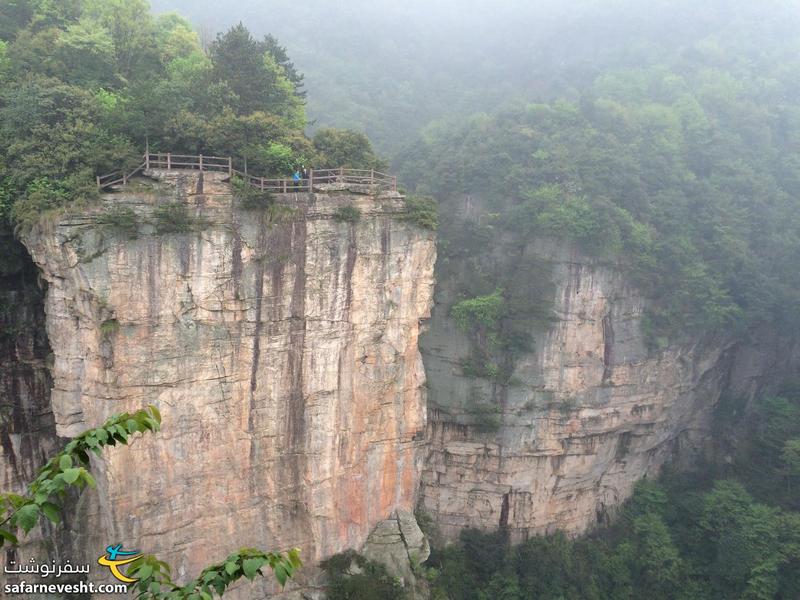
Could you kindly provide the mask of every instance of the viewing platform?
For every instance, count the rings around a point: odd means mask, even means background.
[[[144,153],[141,164],[128,172],[121,170],[95,177],[99,190],[109,190],[121,186],[125,186],[132,177],[155,170],[164,170],[168,171],[183,170],[226,173],[230,179],[237,177],[246,184],[256,189],[275,194],[314,192],[316,186],[337,184],[363,186],[367,189],[378,192],[397,192],[397,177],[371,169],[353,169],[349,168],[327,169],[308,169],[308,176],[297,180],[290,178],[268,178],[255,176],[234,168],[232,158],[200,155],[188,155],[165,153]]]

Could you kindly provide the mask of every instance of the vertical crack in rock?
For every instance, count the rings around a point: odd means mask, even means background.
[[[344,282],[346,293],[345,310],[349,311],[351,305],[352,299],[353,283],[352,278],[357,255],[357,249],[356,228],[355,224],[350,224],[349,228],[349,241],[347,251],[345,267]]]
[[[294,284],[292,292],[290,311],[289,344],[288,364],[290,383],[289,417],[287,421],[287,440],[292,453],[298,458],[295,464],[297,484],[301,484],[299,472],[299,456],[302,452],[305,433],[305,396],[303,388],[303,375],[306,327],[305,305],[306,281],[306,219],[293,223],[291,244],[296,267]]]
[[[503,494],[502,501],[499,523],[499,527],[503,529],[507,528],[509,519],[509,498],[510,492],[506,492],[508,493]]]
[[[602,324],[603,346],[603,361],[604,369],[602,377],[602,384],[608,383],[613,373],[613,359],[614,337],[614,331],[610,312],[603,317]]]
[[[255,393],[257,388],[258,365],[260,360],[260,345],[261,331],[263,326],[262,315],[263,294],[265,267],[264,257],[266,253],[267,235],[267,222],[262,218],[258,233],[257,243],[258,261],[256,267],[254,286],[254,296],[255,300],[254,315],[253,345],[249,387],[248,433],[251,437],[250,457],[252,465],[255,458],[256,448],[255,440],[253,440],[256,405]]]

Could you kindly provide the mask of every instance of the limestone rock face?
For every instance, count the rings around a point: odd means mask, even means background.
[[[598,264],[566,246],[537,239],[525,250],[552,264],[554,323],[541,331],[534,331],[535,349],[518,360],[510,387],[501,389],[482,380],[463,377],[460,365],[469,343],[447,315],[447,301],[436,307],[429,331],[422,339],[429,389],[428,453],[422,477],[421,508],[432,515],[445,538],[454,538],[462,527],[495,528],[506,525],[514,540],[559,529],[575,535],[605,520],[613,509],[630,496],[636,480],[656,473],[667,459],[687,460],[713,446],[713,411],[722,395],[749,398],[771,382],[771,375],[799,363],[796,344],[782,345],[774,335],[762,346],[755,337],[745,344],[736,342],[723,333],[713,340],[698,340],[648,354],[640,326],[647,300],[627,283],[618,270]],[[496,431],[481,432],[475,422],[485,416],[470,414],[470,397],[492,398],[498,406]]]
[[[381,563],[386,566],[390,575],[399,579],[400,583],[413,595],[420,595],[417,590],[417,577],[414,572],[414,568],[424,562],[430,556],[430,547],[413,514],[407,511],[398,510],[392,517],[379,523],[368,538],[363,550],[363,555],[368,559]]]
[[[50,349],[45,332],[44,305],[44,290],[40,287],[36,268],[22,245],[15,240],[11,231],[0,225],[0,492],[23,493],[28,482],[35,478],[39,469],[56,450],[60,441],[56,434],[54,418],[49,402],[52,383],[47,365]],[[46,556],[48,542],[57,542],[53,528],[45,524],[44,529],[38,529],[24,539],[22,548],[12,552],[4,548],[0,556],[0,566],[21,554]]]
[[[374,196],[341,192],[281,195],[278,202],[291,210],[250,211],[240,208],[222,174],[154,171],[145,179],[105,198],[105,205],[131,208],[141,222],[137,239],[129,239],[110,225],[98,226],[95,214],[64,218],[28,233],[24,241],[47,282],[47,331],[54,354],[52,404],[59,435],[71,436],[113,414],[156,404],[163,414],[163,430],[128,447],[108,449],[97,463],[98,492],[83,495],[80,522],[93,525],[72,532],[79,555],[93,561],[111,540],[165,557],[184,579],[242,546],[278,549],[298,546],[307,565],[347,548],[361,547],[376,524],[400,510],[414,510],[425,424],[425,377],[418,345],[420,322],[430,316],[435,250],[433,235],[397,218],[404,204],[396,193]],[[154,234],[153,227],[170,227],[154,210],[165,202],[180,202],[194,220],[195,232]],[[362,211],[358,223],[337,222],[335,209],[352,204]],[[240,598],[262,598],[271,584],[241,589]]]
[[[44,291],[38,286],[36,269],[21,244],[14,239],[11,231],[0,227],[0,333],[0,392],[2,399],[0,403],[0,491],[23,492],[26,483],[35,477],[39,468],[56,447],[55,423],[49,405],[49,398],[51,383],[46,363],[50,349],[44,330]]]

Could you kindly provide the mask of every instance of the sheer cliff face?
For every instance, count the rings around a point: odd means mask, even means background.
[[[49,403],[51,382],[47,366],[50,349],[44,328],[44,292],[38,284],[37,271],[22,245],[14,239],[11,231],[0,226],[0,399],[0,490],[18,492],[23,490],[57,446],[55,425]]]
[[[308,564],[345,548],[361,546],[376,523],[398,510],[414,510],[425,422],[424,373],[418,346],[420,320],[427,318],[433,294],[434,236],[397,218],[403,202],[394,195],[375,197],[345,191],[284,197],[296,210],[285,216],[238,209],[220,175],[152,174],[160,180],[109,196],[104,203],[131,207],[143,222],[155,222],[153,207],[176,199],[204,222],[195,233],[153,235],[151,225],[141,225],[138,239],[129,239],[95,223],[94,215],[66,219],[31,232],[24,241],[47,281],[47,329],[54,355],[52,404],[59,434],[69,437],[115,413],[157,404],[163,414],[163,431],[124,448],[110,448],[96,465],[100,492],[81,504],[83,526],[73,532],[79,552],[95,557],[110,540],[163,555],[185,577],[240,547],[282,548],[299,545]],[[336,207],[352,204],[362,209],[358,223],[338,223],[333,217]]]
[[[429,386],[430,414],[427,433],[430,443],[422,477],[421,506],[434,517],[444,536],[454,538],[463,526],[491,529],[506,525],[514,540],[559,529],[576,534],[602,522],[629,495],[637,479],[656,472],[667,459],[686,459],[712,445],[713,410],[722,395],[747,399],[770,381],[770,373],[797,361],[797,347],[781,347],[774,337],[762,347],[752,340],[745,346],[724,337],[668,349],[651,356],[646,350],[640,327],[646,300],[614,269],[601,266],[565,246],[533,241],[527,251],[552,264],[554,323],[544,330],[534,332],[535,350],[519,359],[509,389],[492,388],[486,381],[463,377],[459,363],[469,345],[446,314],[447,297],[434,312],[429,331],[422,340]],[[469,398],[477,393],[501,405],[498,431],[480,433],[474,424],[487,416],[470,415]]]

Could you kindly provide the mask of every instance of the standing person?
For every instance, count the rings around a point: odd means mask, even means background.
[[[300,184],[301,178],[301,173],[300,169],[296,169],[293,174],[292,177],[294,188],[296,190],[298,189]]]

